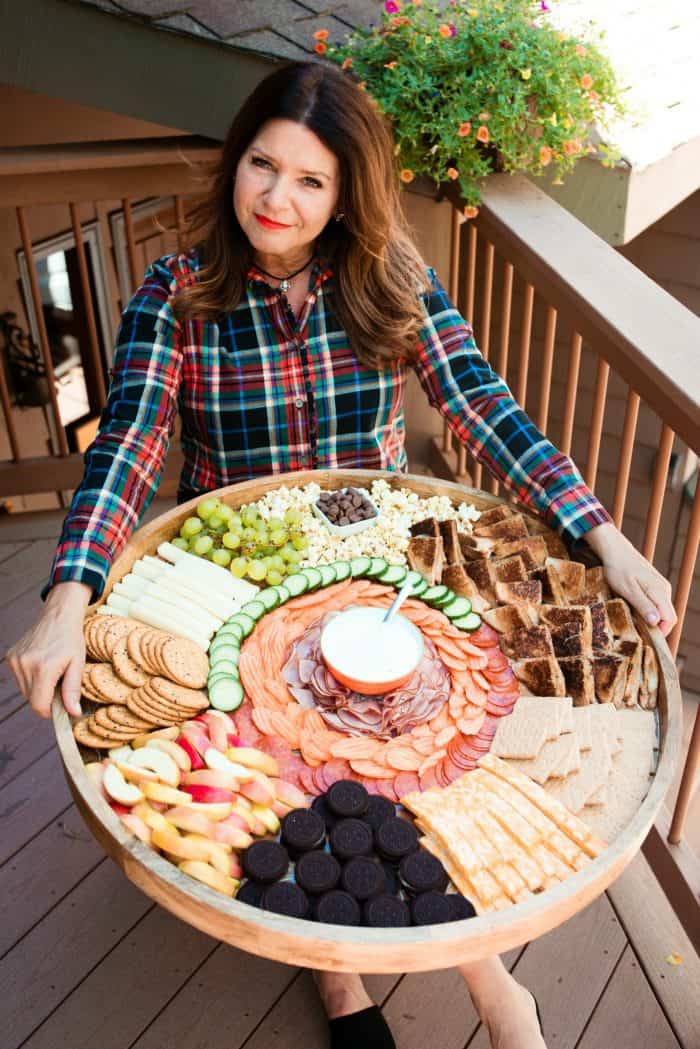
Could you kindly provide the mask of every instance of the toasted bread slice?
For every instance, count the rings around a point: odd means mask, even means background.
[[[621,707],[624,702],[624,696],[629,666],[629,661],[626,657],[610,653],[594,654],[593,669],[596,699],[602,703],[612,703],[617,707]]]
[[[551,638],[555,656],[560,658],[589,655],[585,645],[583,633],[574,624],[570,623],[563,626],[551,629]]]
[[[496,595],[501,604],[518,604],[523,603],[537,605],[542,604],[542,590],[540,581],[528,579],[524,581],[504,582],[496,581],[495,588]]]
[[[549,529],[540,532],[530,527],[531,534],[537,535],[541,534],[547,548],[549,556],[565,559],[569,556],[568,551],[563,541],[559,535]]]
[[[504,519],[488,524],[483,524],[482,520],[477,521],[473,529],[475,536],[487,537],[493,539],[510,541],[529,537],[525,521],[521,514],[514,514]]]
[[[527,538],[512,540],[498,540],[493,551],[495,557],[501,558],[516,555],[521,556],[525,564],[526,570],[530,571],[543,566],[548,556],[547,547],[542,536],[531,536]]]
[[[612,647],[612,638],[606,610],[606,606],[604,602],[595,602],[590,605],[592,628],[592,648],[598,651],[610,650]]]
[[[418,536],[411,538],[406,553],[407,559],[411,568],[421,573],[431,585],[435,585],[441,578],[444,554],[442,541],[441,537]]]
[[[463,565],[445,565],[442,570],[441,583],[451,589],[458,595],[469,599],[475,612],[481,614],[491,606],[487,600],[480,591],[476,583],[467,573]]]
[[[637,640],[639,636],[633,621],[629,607],[626,601],[620,598],[616,598],[605,602],[605,607],[611,631],[614,637],[622,639]]]
[[[540,626],[535,626],[524,629],[520,628],[508,632],[501,637],[501,649],[510,660],[518,660],[534,658],[546,658],[554,655],[550,633],[547,627]]]
[[[445,560],[448,565],[460,565],[464,561],[459,541],[459,536],[456,521],[451,519],[439,522],[439,529],[443,542],[444,556]]]
[[[544,601],[549,604],[561,606],[565,606],[567,603],[565,596],[557,575],[551,567],[546,564],[542,567],[534,570],[529,573],[530,578],[534,579],[541,582]]]
[[[515,511],[511,507],[503,503],[486,510],[481,511],[478,523],[484,526],[488,526],[502,520],[515,515]]]
[[[565,597],[568,604],[577,605],[582,603],[585,595],[585,586],[586,570],[584,565],[578,562],[565,559],[549,557],[545,563],[555,572]]]
[[[411,525],[409,529],[412,536],[429,536],[435,538],[441,537],[439,522],[433,517],[429,517]]]
[[[542,605],[538,609],[540,621],[551,628],[572,627],[572,631],[582,634],[585,651],[590,651],[592,644],[592,622],[590,608],[584,605],[577,606],[561,607],[550,605]]]
[[[517,677],[536,695],[563,696],[568,694],[566,688],[564,676],[556,660],[552,657],[517,660],[512,664],[512,668]]]
[[[517,555],[501,559],[496,559],[491,561],[491,565],[492,577],[495,582],[499,581],[504,582],[527,581],[527,573],[522,558]]]
[[[585,657],[577,656],[558,659],[559,666],[563,674],[566,685],[567,694],[571,695],[575,706],[585,706],[595,702],[595,690],[593,672],[591,661]]]
[[[605,579],[604,570],[602,566],[594,566],[586,569],[585,596],[585,603],[593,603],[599,601],[605,601],[612,598],[612,593]]]
[[[482,617],[486,623],[499,633],[505,633],[520,628],[527,628],[532,625],[525,606],[510,605],[498,607],[482,612]]]
[[[466,573],[475,583],[481,595],[489,604],[492,607],[497,604],[495,592],[495,581],[492,574],[491,563],[485,560],[469,562],[465,566]]]
[[[642,680],[638,699],[639,705],[645,709],[651,710],[657,706],[658,688],[658,665],[655,652],[651,644],[644,644],[642,667]]]
[[[490,556],[495,544],[494,540],[467,535],[463,533],[458,533],[458,539],[463,560],[469,562],[479,560],[483,560]]]
[[[619,639],[615,645],[615,650],[619,655],[627,658],[629,662],[623,700],[625,706],[633,706],[637,704],[642,683],[642,672],[644,645],[640,638],[636,640],[628,639]]]

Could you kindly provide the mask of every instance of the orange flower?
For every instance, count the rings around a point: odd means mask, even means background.
[[[582,142],[577,138],[573,138],[570,140],[566,140],[563,144],[564,153],[568,156],[572,156],[582,151]]]
[[[471,123],[468,121],[464,121],[460,126],[458,130],[458,134],[460,137],[464,137],[470,134],[471,130]]]
[[[318,41],[314,47],[314,51],[319,54],[324,55],[327,51],[327,46],[323,41]]]
[[[405,168],[400,173],[400,177],[401,181],[407,184],[413,181],[415,176],[411,169]]]
[[[463,213],[466,219],[473,219],[478,215],[479,211],[478,207],[471,205],[467,205],[464,209]]]
[[[329,30],[322,29],[313,33],[313,38],[316,40],[323,41],[327,39],[329,35]]]
[[[390,69],[390,70],[395,68],[398,64],[398,62],[394,60],[394,61],[389,62],[384,64],[384,68]]]
[[[343,62],[341,68],[343,69],[347,69],[351,67],[352,65],[352,58],[348,57]]]
[[[453,167],[447,168],[447,173],[448,177],[452,180],[456,180],[459,176],[458,170]]]
[[[542,166],[547,166],[551,162],[552,158],[552,151],[550,147],[545,145],[540,148],[539,155],[539,161]]]
[[[580,57],[585,57],[588,53],[586,48],[580,44],[575,45],[575,54]]]
[[[489,130],[485,125],[481,125],[478,129],[476,135],[477,140],[482,143],[487,144],[490,139]]]
[[[593,84],[593,78],[588,72],[581,77],[581,85],[585,91],[591,88]]]
[[[438,30],[439,35],[444,38],[448,38],[452,35],[449,26],[443,23]]]
[[[596,102],[598,102],[600,98],[600,95],[595,91],[590,89],[589,94],[590,99]]]

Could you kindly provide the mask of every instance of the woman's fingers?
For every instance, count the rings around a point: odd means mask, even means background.
[[[660,575],[658,578],[644,579],[635,578],[633,604],[650,626],[658,626],[664,636],[668,635],[677,621],[677,617],[671,601],[670,587]]]
[[[61,685],[61,693],[64,705],[68,713],[73,716],[80,716],[82,712],[80,703],[82,675],[84,660],[77,658],[72,659],[64,673]]]

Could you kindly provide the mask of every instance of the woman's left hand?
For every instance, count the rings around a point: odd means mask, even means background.
[[[677,618],[672,602],[672,586],[612,523],[607,523],[590,530],[586,536],[587,542],[602,561],[606,579],[614,592],[628,601],[643,617],[650,626],[657,626],[666,637],[675,625]]]

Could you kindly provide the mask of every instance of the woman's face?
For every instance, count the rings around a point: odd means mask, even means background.
[[[262,259],[270,256],[294,262],[308,255],[314,242],[335,212],[339,191],[339,165],[336,157],[311,130],[287,119],[273,119],[263,125],[241,157],[235,175],[233,201],[237,219],[255,251]]]

